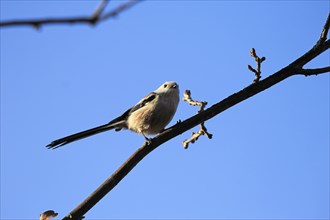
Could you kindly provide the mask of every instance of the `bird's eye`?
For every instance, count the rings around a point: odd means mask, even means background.
[[[164,84],[164,88],[167,88],[168,85],[166,84]]]

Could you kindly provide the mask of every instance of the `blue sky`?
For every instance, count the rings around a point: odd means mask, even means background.
[[[112,19],[93,27],[85,25],[47,25],[38,31],[29,27],[5,28],[1,30],[1,219],[35,219],[45,210],[52,209],[59,213],[57,220],[69,213],[122,164],[144,141],[143,137],[129,131],[105,133],[73,143],[57,150],[47,150],[44,146],[55,139],[108,122],[119,115],[165,81],[179,82],[182,97],[184,89],[191,89],[193,98],[213,104],[249,85],[255,76],[247,70],[247,64],[256,65],[249,55],[250,48],[256,48],[257,54],[267,58],[262,67],[262,79],[288,64],[311,48],[318,39],[329,11],[329,1],[146,1]],[[310,77],[294,76],[231,108],[206,123],[208,129],[214,136],[212,140],[203,137],[184,151],[182,144],[196,128],[177,137],[161,146],[149,155],[112,191],[85,216],[89,219],[329,219],[329,74]],[[1,19],[56,17],[91,14],[100,1],[1,1]],[[171,124],[195,115],[197,109],[181,101],[177,112]],[[306,66],[310,68],[330,65],[328,51]],[[122,2],[112,1],[107,9],[113,8]]]

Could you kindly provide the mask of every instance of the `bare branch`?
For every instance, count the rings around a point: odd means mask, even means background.
[[[138,3],[142,2],[144,0],[129,0],[131,1],[127,1],[127,2],[120,5],[114,10],[111,11],[107,13],[100,17],[100,20],[105,20],[112,17],[115,17],[122,12],[132,7]]]
[[[317,44],[322,44],[326,41],[328,33],[330,26],[330,13],[329,13],[325,24],[322,31],[320,38]]]
[[[302,67],[319,55],[330,48],[330,40],[326,40],[325,42],[321,44],[317,43],[315,46],[302,56],[300,57],[290,64],[288,65],[293,68],[298,68],[302,69]]]
[[[40,28],[41,25],[50,24],[69,24],[82,23],[86,23],[88,24],[93,23],[91,19],[92,18],[80,17],[74,17],[70,18],[47,18],[43,19],[25,20],[15,20],[3,22],[0,23],[0,27],[19,26],[32,26],[35,28]]]
[[[99,187],[85,200],[67,215],[63,220],[78,220],[96,204],[122,180],[140,161],[155,149],[164,143],[190,129],[212,118],[239,103],[267,89],[291,76],[298,75],[313,75],[321,73],[329,72],[329,67],[310,69],[303,69],[301,67],[325,51],[330,48],[330,41],[326,39],[323,43],[319,43],[319,40],[310,50],[287,66],[266,78],[245,88],[238,92],[233,94],[203,111],[167,129],[157,136],[149,141],[148,143],[146,142],[138,149]],[[323,36],[327,31],[329,25],[326,25]]]
[[[91,18],[95,19],[95,21],[97,21],[104,10],[109,2],[109,0],[102,0],[100,4],[92,15]]]
[[[5,27],[22,26],[31,26],[38,29],[42,26],[44,25],[51,24],[84,24],[95,25],[98,23],[107,19],[112,18],[116,16],[134,5],[138,3],[144,1],[142,0],[130,0],[124,3],[123,3],[114,9],[107,13],[103,15],[101,15],[105,8],[108,2],[109,1],[103,0],[97,9],[93,14],[92,16],[87,16],[85,17],[81,16],[77,17],[55,18],[34,19],[28,20],[14,20],[2,22],[0,22],[0,26],[1,28]]]
[[[325,73],[330,72],[330,66],[326,66],[328,67],[319,68],[311,69],[302,69],[300,68],[296,70],[296,74],[301,74],[307,76],[317,75]]]

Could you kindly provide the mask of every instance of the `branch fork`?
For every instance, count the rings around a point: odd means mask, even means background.
[[[105,10],[110,0],[101,0],[101,1],[95,11],[91,15],[83,16],[68,17],[58,18],[52,18],[32,19],[12,20],[0,22],[0,28],[6,27],[17,26],[30,26],[38,30],[44,25],[53,24],[85,24],[93,26],[97,24],[110,18],[114,18],[124,11],[130,8],[138,3],[142,2],[144,0],[128,0],[122,3],[115,8],[109,11],[105,12]]]
[[[189,143],[195,143],[201,135],[205,135],[210,139],[212,139],[213,135],[209,133],[208,133],[207,129],[204,124],[204,122],[203,121],[200,125],[200,130],[197,132],[192,132],[192,137],[184,141],[183,144],[184,148],[187,149],[189,145]],[[200,108],[197,113],[198,114],[203,111],[204,111],[204,109],[207,104],[207,102],[196,101],[191,98],[191,94],[190,90],[185,90],[183,98],[183,101],[187,101],[188,103],[189,104],[195,106],[200,106]]]

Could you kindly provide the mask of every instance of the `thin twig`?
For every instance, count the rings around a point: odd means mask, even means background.
[[[320,48],[325,49],[321,52],[323,52],[328,49],[329,49],[330,45],[330,40],[328,39],[327,41],[327,34],[329,30],[330,26],[330,13],[329,13],[326,21],[321,33],[320,37],[318,41],[311,50],[310,50],[305,54],[290,64],[289,65],[290,67],[298,69],[297,68],[303,69],[301,68],[306,64],[311,60],[313,59],[320,54],[318,52]]]
[[[97,21],[102,13],[105,9],[107,5],[109,2],[109,0],[102,0],[100,4],[92,15],[91,18],[95,20],[96,21]]]
[[[323,73],[330,72],[330,66],[326,66],[328,67],[319,68],[309,69],[304,69],[298,68],[296,71],[297,73],[302,74],[306,76],[318,75]]]
[[[192,133],[192,137],[184,141],[183,144],[184,148],[187,149],[189,145],[189,143],[195,143],[201,135],[208,135],[206,136],[210,139],[212,139],[213,135],[207,132],[207,128],[205,126],[203,121],[200,125],[200,129],[197,133],[193,132]]]
[[[317,44],[322,44],[326,41],[330,25],[330,13],[329,13],[325,24],[321,33],[320,38]]]
[[[207,132],[207,128],[205,126],[203,121],[200,125],[200,129],[199,131],[195,133],[195,132],[192,133],[192,137],[184,141],[183,144],[184,148],[187,149],[189,145],[189,143],[195,143],[201,135],[207,135],[208,138],[211,139],[213,135]],[[207,102],[203,101],[196,101],[192,99],[190,90],[185,90],[183,98],[183,101],[187,101],[188,103],[189,104],[195,106],[200,106],[200,108],[197,114],[203,111],[204,111],[204,109],[207,104]]]
[[[138,3],[142,2],[144,0],[129,0],[131,1],[127,1],[127,2],[120,5],[116,8],[116,9],[104,14],[104,15],[100,17],[100,20],[105,20],[112,17],[115,17],[122,12],[132,7]]]
[[[197,112],[203,111],[205,107],[207,104],[207,102],[203,101],[194,101],[191,96],[191,91],[189,90],[185,90],[183,98],[183,101],[187,101],[188,103],[189,104],[195,106],[200,106],[200,110]]]
[[[101,3],[94,13],[90,16],[86,16],[59,18],[51,18],[19,20],[15,20],[0,22],[0,27],[2,28],[6,27],[25,26],[31,26],[37,29],[44,25],[51,24],[84,24],[95,25],[100,22],[115,17],[119,14],[135,5],[144,0],[130,0],[124,3],[123,3],[107,13],[104,13],[104,10],[108,2],[109,1],[102,1]]]
[[[253,82],[254,83],[260,82],[259,81],[261,77],[261,63],[267,59],[265,57],[261,57],[257,56],[256,52],[254,48],[252,48],[250,52],[250,54],[255,60],[257,64],[257,68],[255,69],[250,65],[248,65],[248,69],[254,73],[255,74],[255,78]]]

